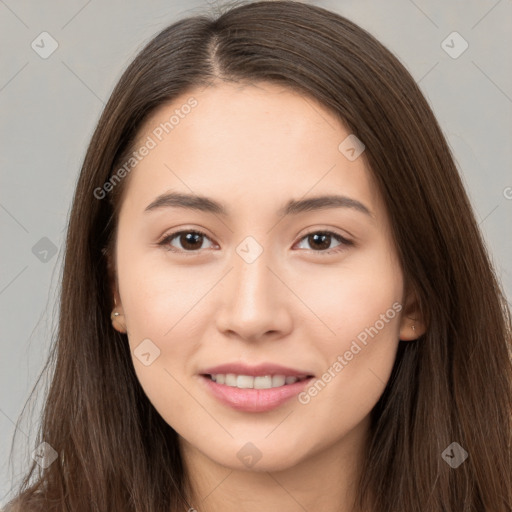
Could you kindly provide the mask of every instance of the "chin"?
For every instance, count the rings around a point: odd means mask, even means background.
[[[290,446],[289,451],[285,451],[282,446],[280,452],[276,452],[275,447],[271,445],[259,448],[258,442],[254,443],[247,442],[240,447],[237,446],[234,459],[232,451],[226,451],[226,446],[218,447],[223,453],[216,452],[215,457],[210,457],[213,461],[232,470],[253,472],[258,473],[283,471],[295,467],[301,462],[302,458],[296,451],[293,446]],[[264,444],[261,441],[260,445]]]

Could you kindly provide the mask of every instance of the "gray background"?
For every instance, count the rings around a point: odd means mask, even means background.
[[[0,224],[2,239],[0,275],[0,306],[2,326],[0,378],[0,506],[4,504],[12,476],[6,464],[16,421],[47,355],[57,310],[56,301],[66,223],[76,179],[89,140],[101,110],[122,71],[135,54],[157,31],[178,19],[204,11],[217,12],[218,3],[180,0],[126,1],[0,1],[0,40],[2,49],[0,82],[1,130]],[[308,2],[340,13],[369,31],[399,57],[422,88],[436,115],[451,146],[508,299],[512,298],[512,250],[510,225],[512,218],[512,115],[512,71],[506,56],[512,45],[512,0],[449,1],[403,0],[327,0]],[[19,426],[22,449],[13,471],[17,475],[34,448],[36,424],[26,421]],[[470,46],[455,59],[443,49],[442,42],[456,30]],[[41,51],[50,49],[50,40],[37,37],[46,30],[58,43],[58,49],[45,60],[30,46],[34,40]],[[447,38],[452,53],[462,49],[461,40]],[[31,404],[35,423],[41,405],[40,398]]]

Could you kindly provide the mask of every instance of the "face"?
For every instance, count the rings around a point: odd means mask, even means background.
[[[265,471],[289,468],[325,450],[339,446],[368,427],[369,413],[383,392],[391,372],[399,339],[416,337],[403,313],[404,281],[392,241],[388,217],[364,161],[364,153],[354,160],[349,140],[340,145],[350,134],[332,114],[313,100],[276,85],[265,83],[244,86],[223,84],[195,90],[160,108],[142,127],[135,149],[148,148],[126,179],[115,250],[117,310],[121,313],[116,328],[127,331],[135,371],[149,400],[169,425],[177,431],[183,444],[223,466]],[[207,197],[210,202],[180,199],[170,193]],[[337,199],[312,201],[323,196],[343,196]],[[299,203],[285,211],[291,200]]]

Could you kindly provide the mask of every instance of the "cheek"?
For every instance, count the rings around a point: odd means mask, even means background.
[[[148,399],[169,425],[175,425],[181,418],[186,417],[193,423],[201,424],[200,409],[190,407],[190,395],[183,375],[189,373],[189,367],[198,346],[197,339],[191,332],[191,326],[186,315],[191,306],[187,305],[190,301],[180,293],[171,293],[161,280],[148,275],[148,279],[134,280],[134,289],[124,288],[128,298],[126,308],[128,336],[133,365],[138,379]]]
[[[310,403],[321,416],[323,411],[326,421],[329,414],[338,412],[341,418],[361,419],[370,412],[382,393],[391,373],[397,351],[402,305],[402,273],[397,263],[382,250],[358,261],[358,265],[343,268],[337,273],[331,273],[329,279],[316,281],[316,286],[302,292],[311,300],[309,304],[323,322],[317,329],[315,345],[324,363],[324,372],[305,394],[302,403]]]
[[[384,391],[392,370],[396,355],[398,340],[396,333],[398,329],[397,317],[389,319],[395,312],[390,303],[389,308],[375,308],[376,312],[389,310],[388,324],[368,311],[367,317],[373,319],[367,322],[368,327],[347,320],[345,329],[337,331],[335,341],[318,347],[325,362],[323,371],[298,397],[300,412],[296,417],[315,418],[309,425],[308,436],[322,446],[329,446],[350,433],[355,432],[364,424]],[[383,327],[379,330],[382,324],[376,322],[383,322]]]
[[[204,291],[201,282],[202,270],[186,270],[178,265],[170,263],[163,248],[140,248],[140,241],[126,239],[123,244],[119,243],[118,269],[119,287],[128,330],[134,340],[142,336],[165,340],[171,337],[178,322],[200,299]]]
[[[139,381],[149,399],[158,411],[167,411],[171,402],[173,413],[178,415],[187,412],[181,409],[182,404],[187,404],[189,399],[180,384],[182,379],[178,376],[187,370],[187,366],[196,348],[187,312],[200,306],[198,302],[206,290],[201,290],[201,285],[191,286],[191,278],[184,278],[184,273],[178,268],[165,263],[165,258],[152,258],[133,247],[128,250],[123,250],[123,245],[119,244],[118,270],[119,287],[126,323],[133,365]]]
[[[344,343],[372,326],[381,319],[381,315],[386,315],[384,327],[380,321],[377,327],[388,333],[392,329],[398,334],[397,308],[393,309],[391,305],[402,300],[402,271],[395,261],[386,255],[385,250],[367,252],[360,257],[351,260],[337,268],[331,267],[317,273],[314,278],[306,280],[300,285],[300,295],[305,298],[306,305],[317,314],[324,324],[322,335],[328,346],[332,347],[338,344],[342,349]]]

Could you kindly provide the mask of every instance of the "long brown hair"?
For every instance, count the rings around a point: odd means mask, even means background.
[[[60,455],[43,471],[34,461],[16,494],[22,510],[155,512],[186,509],[190,506],[184,498],[187,480],[179,453],[177,434],[159,415],[144,393],[135,374],[126,336],[113,330],[109,316],[113,306],[108,261],[117,226],[117,213],[126,179],[102,200],[95,197],[130,152],[141,125],[155,109],[184,93],[217,81],[253,82],[269,81],[284,85],[317,100],[333,113],[365,144],[364,157],[387,208],[405,280],[416,295],[428,329],[417,341],[400,343],[393,371],[384,393],[373,410],[370,440],[358,489],[358,505],[361,510],[385,512],[510,512],[512,508],[512,335],[511,316],[447,142],[424,96],[404,66],[376,39],[349,20],[322,8],[293,1],[265,1],[232,6],[216,17],[205,14],[182,19],[157,34],[126,69],[104,109],[89,146],[77,184],[67,234],[61,292],[58,331],[49,359],[53,372],[36,445],[45,441]],[[455,441],[465,450],[469,457],[455,469],[441,455]]]

